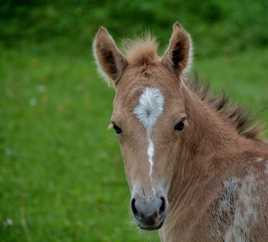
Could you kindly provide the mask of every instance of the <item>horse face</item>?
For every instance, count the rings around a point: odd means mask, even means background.
[[[178,156],[184,132],[187,122],[182,98],[178,98],[180,93],[179,87],[174,87],[173,91],[167,89],[159,85],[149,86],[150,80],[146,84],[132,86],[131,91],[120,95],[121,92],[120,87],[114,101],[114,111],[112,117],[112,123],[119,140],[125,164],[125,169],[128,179],[131,192],[131,208],[139,226],[144,229],[157,229],[163,224],[166,214],[168,206],[168,195],[169,187],[174,171],[174,166]]]
[[[131,208],[138,225],[143,229],[157,229],[162,226],[168,210],[168,193],[174,170],[174,165],[180,152],[180,148],[183,141],[183,133],[187,123],[184,100],[181,90],[182,83],[181,79],[190,62],[191,41],[188,35],[179,24],[175,24],[168,48],[162,58],[157,56],[155,42],[150,39],[135,43],[129,50],[126,57],[117,48],[112,38],[104,28],[100,29],[95,40],[95,56],[100,68],[111,84],[115,87],[116,93],[113,104],[113,113],[111,119],[111,125],[118,136],[125,165],[125,169],[131,192]]]

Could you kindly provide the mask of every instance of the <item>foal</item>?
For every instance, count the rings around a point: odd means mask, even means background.
[[[93,48],[98,68],[105,78],[115,89],[115,93],[111,123],[118,136],[125,164],[125,169],[131,193],[131,208],[137,225],[142,229],[151,230],[159,229],[162,242],[268,242],[268,144],[261,140],[256,126],[251,128],[248,119],[240,109],[229,104],[224,97],[211,98],[207,91],[192,84],[187,79],[187,73],[190,67],[192,58],[192,46],[191,37],[180,24],[175,23],[168,47],[162,57],[157,56],[157,45],[152,38],[131,42],[123,55],[105,28],[101,27],[96,35]]]

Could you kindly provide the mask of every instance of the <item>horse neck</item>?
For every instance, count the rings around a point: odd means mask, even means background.
[[[170,204],[174,209],[181,205],[181,201],[187,199],[193,199],[194,187],[200,186],[205,179],[210,178],[214,174],[218,174],[225,164],[221,163],[218,158],[222,154],[226,155],[234,151],[234,148],[237,148],[241,140],[241,139],[234,127],[233,127],[222,118],[219,113],[203,101],[194,93],[184,85],[182,85],[182,89],[185,101],[186,112],[188,117],[188,126],[185,131],[182,138],[183,139],[179,153],[177,155],[169,194]]]
[[[183,132],[181,146],[179,151],[176,155],[173,170],[168,196],[169,204],[169,212],[164,226],[160,233],[163,241],[177,241],[171,238],[176,237],[178,227],[180,227],[179,223],[183,222],[185,226],[190,226],[193,221],[189,222],[187,218],[193,218],[202,211],[207,211],[201,208],[206,205],[210,191],[206,191],[207,185],[213,183],[212,189],[217,189],[215,182],[219,184],[221,177],[225,171],[226,167],[230,165],[227,157],[238,149],[242,147],[244,142],[235,129],[215,110],[202,100],[192,91],[182,83],[182,91],[184,98],[187,117],[188,125]]]

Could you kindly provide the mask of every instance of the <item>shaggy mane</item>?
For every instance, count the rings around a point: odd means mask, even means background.
[[[262,126],[257,122],[253,119],[251,117],[248,112],[241,107],[237,105],[232,104],[229,99],[223,91],[221,95],[216,96],[211,93],[211,89],[208,84],[202,85],[198,78],[194,78],[196,79],[190,81],[186,81],[187,86],[199,96],[201,100],[206,102],[207,104],[218,112],[222,114],[223,118],[228,121],[235,127],[239,134],[247,138],[256,140],[260,140],[261,133],[263,132]]]
[[[124,51],[126,55],[129,64],[139,65],[148,64],[152,63],[160,59],[157,53],[158,45],[155,39],[151,34],[148,34],[143,37],[135,40],[125,40],[124,45]]]

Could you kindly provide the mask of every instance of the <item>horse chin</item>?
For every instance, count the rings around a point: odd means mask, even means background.
[[[163,220],[161,223],[160,221],[160,223],[156,225],[152,225],[138,224],[138,226],[140,229],[149,231],[158,230],[161,228],[164,222]]]

